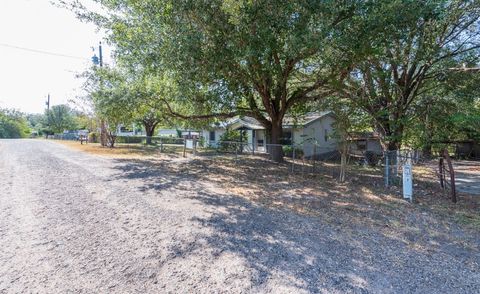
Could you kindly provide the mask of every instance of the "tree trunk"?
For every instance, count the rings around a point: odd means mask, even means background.
[[[347,159],[348,154],[349,146],[348,142],[344,139],[341,140],[344,142],[342,142],[340,147],[341,157],[340,173],[339,177],[339,181],[340,183],[344,183],[346,179],[346,175]]]
[[[110,148],[114,148],[115,143],[117,138],[117,136],[111,132],[109,132],[106,134],[107,142],[108,140],[108,145]]]
[[[382,146],[385,151],[392,151],[399,150],[401,146],[401,138],[403,134],[403,127],[393,131],[390,127],[390,121],[384,121],[386,122],[378,123],[376,126],[377,131],[380,135],[380,139]]]
[[[100,140],[101,146],[105,147],[108,144],[107,139],[107,132],[105,120],[102,119],[100,123],[101,126],[100,131]]]
[[[145,128],[146,134],[146,143],[147,145],[151,145],[152,143],[152,138],[154,135],[155,130],[157,123],[153,123],[144,121],[143,123]]]
[[[146,129],[146,143],[147,145],[151,145],[152,143],[152,137],[154,133],[154,130],[152,129]]]
[[[392,140],[387,143],[386,148],[389,151],[395,151],[400,150],[401,146],[401,143],[396,140]]]
[[[427,158],[431,158],[432,154],[432,147],[431,143],[426,143],[422,148],[422,156],[423,156]]]
[[[269,133],[270,133],[270,144],[272,144],[270,149],[271,157],[272,155],[272,160],[278,163],[284,162],[283,161],[283,151],[282,146],[280,146],[283,133],[282,125],[281,121],[272,121],[271,129]]]

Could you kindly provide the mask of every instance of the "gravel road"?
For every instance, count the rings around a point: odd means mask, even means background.
[[[367,226],[363,228],[340,223],[324,223],[320,219],[285,210],[268,208],[225,193],[211,182],[201,181],[189,173],[168,172],[168,168],[151,169],[138,162],[103,158],[69,149],[57,143],[39,140],[0,140],[0,293],[224,293],[480,293],[480,259],[478,235],[465,237],[468,242],[441,243],[441,236],[432,241],[439,243],[430,250],[419,250]]]

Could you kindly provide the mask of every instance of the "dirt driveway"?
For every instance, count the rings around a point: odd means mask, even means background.
[[[165,160],[153,167],[139,161],[108,159],[69,149],[56,143],[38,140],[0,140],[0,293],[136,293],[383,293],[480,293],[480,236],[478,232],[464,231],[461,227],[437,218],[435,214],[407,207],[403,222],[414,220],[415,229],[401,234],[403,225],[370,213],[368,205],[358,212],[359,220],[364,219],[365,223],[351,223],[346,216],[353,208],[346,206],[338,194],[338,206],[347,208],[332,217],[322,218],[331,211],[327,205],[317,207],[318,215],[305,214],[286,208],[273,207],[250,201],[226,191],[215,180],[202,177],[202,171],[190,171],[188,161],[169,162]],[[435,234],[431,233],[431,226],[441,227]],[[373,217],[379,225],[371,225]],[[182,165],[180,170],[170,168]]]
[[[456,187],[458,191],[480,196],[480,161],[472,161],[461,160],[453,162],[455,173],[456,183]]]

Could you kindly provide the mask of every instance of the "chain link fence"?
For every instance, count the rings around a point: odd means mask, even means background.
[[[393,185],[399,185],[402,180],[403,167],[407,164],[409,164],[413,166],[419,163],[421,159],[421,152],[417,150],[397,150],[393,151],[384,151],[383,154],[384,178],[386,187]]]
[[[137,148],[142,145],[157,148],[162,153],[181,153],[184,157],[192,155],[203,157],[211,157],[220,156],[232,158],[236,164],[260,164],[252,160],[247,159],[263,158],[273,162],[279,151],[283,157],[283,164],[286,164],[290,173],[301,174],[312,174],[319,173],[326,174],[337,179],[341,173],[342,158],[340,148],[335,145],[326,147],[311,141],[306,141],[300,144],[296,143],[286,144],[259,144],[237,141],[219,141],[215,147],[204,146],[202,139],[193,138],[191,139],[175,137],[148,136],[116,136],[116,146],[126,148]],[[375,179],[381,179],[386,187],[401,184],[403,166],[408,162],[415,166],[421,159],[421,153],[417,150],[379,151],[366,150],[362,151],[347,149],[346,159],[343,164],[347,176],[359,176]],[[70,136],[55,136],[55,139],[66,140],[79,140]]]

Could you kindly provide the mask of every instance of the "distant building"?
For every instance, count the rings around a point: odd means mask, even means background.
[[[383,148],[381,144],[380,138],[377,133],[371,132],[358,132],[351,135],[350,142],[350,155],[364,156],[366,152],[377,154],[383,154]]]
[[[335,118],[332,111],[326,111],[324,112],[315,112],[297,117],[285,117],[283,121],[283,134],[282,143],[289,146],[293,143],[301,148],[305,157],[315,157],[337,151],[337,140],[333,137],[334,130],[333,125]],[[245,146],[246,151],[266,152],[268,147],[269,141],[265,128],[255,119],[251,117],[236,117],[229,120],[213,125],[209,128],[201,131],[201,135],[205,140],[205,145],[211,147],[219,147],[221,137],[227,130],[238,130],[246,133],[247,139]]]

